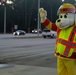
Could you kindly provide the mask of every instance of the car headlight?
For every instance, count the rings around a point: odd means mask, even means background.
[[[19,32],[16,33],[19,35]]]
[[[35,32],[37,32],[36,30]]]
[[[13,32],[13,35],[15,35],[15,32]]]
[[[34,32],[34,30],[31,31]]]

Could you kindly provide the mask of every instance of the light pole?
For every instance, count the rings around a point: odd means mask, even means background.
[[[38,23],[37,28],[37,32],[38,30],[37,34],[39,37],[39,26],[40,28],[39,24],[40,26],[40,21],[39,12],[40,4],[40,0],[38,0],[38,21],[37,25]]]
[[[76,6],[76,0],[75,1],[74,5]]]
[[[10,0],[1,0],[0,5],[4,6],[4,34],[6,34],[6,6],[9,5],[13,4],[14,3]]]
[[[4,34],[6,34],[6,4],[4,7]]]

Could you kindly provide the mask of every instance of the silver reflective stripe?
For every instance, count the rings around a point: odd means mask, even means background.
[[[67,47],[66,48],[64,51],[66,51],[62,54],[65,56],[69,56],[68,55],[70,48],[76,48],[76,43],[73,43],[73,44],[67,41],[59,39],[58,38],[56,42],[63,44]]]
[[[63,54],[64,56],[68,56],[69,52],[71,48],[76,48],[76,43],[73,43],[74,36],[76,31],[76,27],[75,25],[72,31],[72,34],[71,32],[69,37],[71,38],[67,39],[70,41],[63,40],[61,39],[57,39],[56,43],[57,42],[60,43],[66,46],[66,47]]]
[[[76,49],[76,43],[71,43],[67,41],[59,39],[56,41],[56,42],[66,45],[70,47],[75,47]]]
[[[67,56],[69,51],[69,48],[66,48],[66,53],[65,51],[64,56]]]
[[[68,40],[73,41],[74,35],[75,31],[76,33],[76,28],[75,26],[70,36],[70,39]]]

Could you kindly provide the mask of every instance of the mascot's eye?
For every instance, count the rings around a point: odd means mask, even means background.
[[[62,18],[62,15],[60,15],[60,18]]]
[[[64,18],[67,18],[67,15],[64,15]]]

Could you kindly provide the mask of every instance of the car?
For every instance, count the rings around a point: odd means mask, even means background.
[[[44,38],[49,37],[53,38],[56,37],[57,33],[54,31],[46,29],[45,28],[42,32],[42,35]]]
[[[37,29],[33,29],[32,32],[33,33],[38,33],[38,30]],[[39,29],[39,33],[42,33],[42,31],[43,30]]]
[[[23,30],[18,30],[14,32],[13,31],[13,35],[25,35],[26,32]]]

